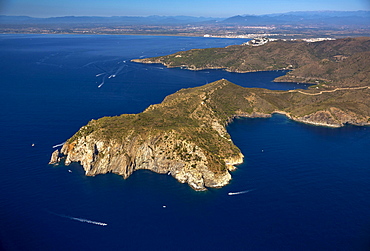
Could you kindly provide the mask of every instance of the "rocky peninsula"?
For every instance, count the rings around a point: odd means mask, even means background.
[[[140,114],[125,114],[113,117],[106,117],[96,120],[92,120],[65,143],[60,151],[56,150],[52,155],[51,164],[62,162],[68,165],[72,162],[79,162],[84,168],[86,175],[91,176],[112,172],[127,178],[136,170],[145,169],[164,174],[169,174],[182,183],[187,183],[195,190],[202,191],[210,187],[221,187],[227,185],[231,179],[230,171],[234,170],[236,165],[242,163],[243,156],[239,149],[233,143],[226,129],[227,125],[234,119],[240,117],[268,117],[275,113],[281,113],[293,120],[306,123],[323,126],[338,127],[348,124],[359,125],[370,125],[370,89],[366,86],[331,89],[330,91],[308,90],[276,91],[258,88],[244,88],[223,79],[206,85],[194,88],[184,89],[166,97],[162,103],[150,106]]]
[[[300,82],[316,84],[315,88],[322,89],[328,89],[340,87],[370,86],[370,37],[359,37],[313,42],[308,42],[301,40],[286,41],[282,40],[278,40],[267,42],[260,46],[251,46],[247,44],[229,46],[222,48],[195,49],[187,51],[182,51],[169,55],[151,58],[137,59],[132,61],[142,63],[159,63],[169,67],[179,67],[192,70],[215,69],[225,69],[226,71],[243,73],[247,72],[279,70],[290,70],[287,74],[276,79],[274,81],[295,82]]]

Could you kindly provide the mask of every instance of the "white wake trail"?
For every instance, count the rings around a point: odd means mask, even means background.
[[[68,217],[69,219],[74,220],[81,222],[92,224],[103,226],[107,226],[108,224],[106,223],[95,221],[82,218],[72,217]]]
[[[104,73],[97,74],[96,77],[98,77],[104,74],[106,74],[106,72],[102,72]]]
[[[114,74],[116,76],[121,72],[124,67],[126,67],[126,65],[123,65],[119,67]]]
[[[65,142],[52,146],[52,148],[56,148],[64,145],[66,142]]]
[[[95,221],[87,219],[75,217],[70,216],[61,214],[58,214],[50,211],[46,211],[49,212],[49,213],[63,218],[67,218],[68,219],[77,221],[85,223],[93,224],[101,226],[107,226],[108,224],[103,222]]]
[[[248,190],[236,192],[229,192],[228,195],[230,196],[243,194],[256,190],[254,189],[250,189],[252,190]]]
[[[105,83],[105,77],[107,76],[105,76],[102,81],[102,83],[98,85],[98,88],[101,88]]]

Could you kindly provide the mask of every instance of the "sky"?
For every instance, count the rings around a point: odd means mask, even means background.
[[[345,11],[370,10],[370,0],[0,0],[0,15],[22,15],[34,17],[77,16],[141,16],[158,15],[173,16],[178,15],[212,17],[228,17],[238,15],[250,14],[255,15],[290,12],[291,11],[318,11],[322,10]]]

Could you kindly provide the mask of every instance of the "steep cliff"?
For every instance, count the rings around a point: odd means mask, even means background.
[[[370,125],[370,102],[364,102],[369,100],[370,94],[370,88],[339,89],[325,92],[303,90],[285,91],[273,91],[256,88],[244,88],[236,85],[226,80],[220,80],[197,88],[183,89],[165,98],[162,103],[150,106],[144,112],[137,114],[126,114],[114,117],[106,117],[91,121],[66,142],[60,151],[53,152],[50,164],[59,163],[63,158],[67,166],[72,162],[80,162],[84,169],[86,174],[91,176],[111,172],[121,175],[125,178],[129,177],[136,169],[147,169],[159,173],[168,173],[182,183],[188,183],[194,190],[206,190],[206,187],[222,187],[229,183],[231,176],[229,172],[234,169],[234,165],[242,163],[243,156],[239,149],[234,145],[226,129],[227,124],[237,117],[267,117],[276,112],[284,114],[290,118],[301,122],[319,125],[338,127],[347,124]]]

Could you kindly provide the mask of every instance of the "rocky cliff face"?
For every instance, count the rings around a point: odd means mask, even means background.
[[[84,168],[86,175],[91,176],[112,172],[127,178],[136,170],[143,169],[147,169],[162,174],[169,174],[182,183],[188,183],[194,190],[206,190],[206,187],[222,187],[229,183],[231,176],[229,171],[234,169],[233,165],[242,163],[244,157],[240,152],[239,156],[223,160],[228,168],[219,173],[215,173],[208,168],[209,162],[205,153],[200,147],[191,142],[184,140],[180,140],[178,135],[174,132],[150,135],[145,138],[138,136],[127,136],[123,142],[118,142],[114,139],[108,140],[103,139],[92,134],[78,138],[65,144],[60,153],[65,156],[65,164],[68,165],[72,162],[79,162]],[[58,150],[53,154],[51,163],[56,163],[59,154]]]
[[[292,118],[296,121],[319,126],[336,127],[341,127],[347,124],[357,125],[360,126],[369,125],[368,118],[359,118],[355,113],[351,112],[345,112],[335,107],[331,107],[330,109],[322,111],[318,111],[314,113],[300,117]]]

